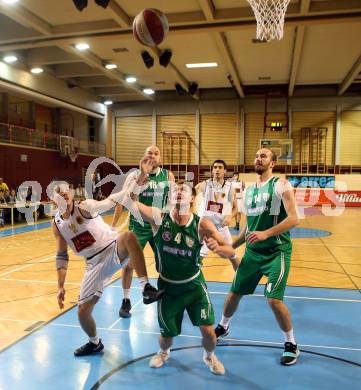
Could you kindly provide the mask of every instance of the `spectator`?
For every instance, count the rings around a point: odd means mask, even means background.
[[[0,227],[4,226],[5,222],[6,222],[11,218],[9,218],[11,210],[9,209],[0,209]],[[6,205],[8,202],[8,198],[5,197],[4,190],[0,188],[0,204],[2,204]]]
[[[16,196],[17,198],[16,190],[15,188],[11,188],[9,195],[9,203],[16,203]]]
[[[9,190],[9,189],[6,183],[5,183],[3,178],[1,176],[0,178],[0,190],[4,191],[4,192]]]
[[[91,175],[92,185],[92,195],[94,200],[101,200],[102,198],[101,188],[98,186],[97,185],[97,184],[100,180],[99,174],[96,172]]]

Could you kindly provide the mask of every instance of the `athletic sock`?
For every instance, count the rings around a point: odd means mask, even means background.
[[[123,289],[123,295],[124,299],[130,299],[130,289]]]
[[[206,350],[204,350],[207,358],[210,359],[211,359],[214,354],[214,351],[210,352]]]
[[[293,328],[287,332],[283,332],[285,340],[285,342],[291,342],[291,343],[296,345],[297,344],[295,340],[294,335]]]
[[[99,337],[97,336],[93,337],[89,337],[89,341],[94,344],[97,345],[99,344]]]
[[[144,289],[145,285],[148,283],[148,279],[145,275],[144,277],[139,277],[139,282],[140,286]]]
[[[227,329],[229,326],[230,320],[231,322],[232,317],[227,317],[223,315],[222,316],[222,320],[221,318],[220,324],[221,326]]]

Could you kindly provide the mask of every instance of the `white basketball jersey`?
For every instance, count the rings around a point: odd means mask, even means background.
[[[217,226],[221,225],[225,217],[232,214],[232,183],[226,180],[222,185],[213,181],[214,180],[210,179],[206,181],[205,189],[203,195],[203,203],[199,214],[208,218]]]
[[[60,233],[75,254],[87,258],[92,257],[116,240],[118,233],[112,230],[103,220],[101,216],[98,216],[94,218],[87,218],[82,215],[80,209],[74,205],[73,212],[68,219],[63,219],[59,212],[56,215],[54,221]]]
[[[231,183],[233,184],[232,185],[235,193],[235,198],[238,200],[243,198],[243,182],[235,181]]]

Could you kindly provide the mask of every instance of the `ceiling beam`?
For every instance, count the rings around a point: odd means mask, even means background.
[[[80,58],[74,55],[64,51],[59,48],[55,47],[47,47],[45,48],[39,48],[31,49],[26,52],[26,63],[33,65],[48,65],[57,64],[72,63],[81,62]]]
[[[103,60],[93,53],[89,51],[82,52],[78,50],[72,46],[63,46],[62,49],[71,53],[73,53],[80,57],[86,63],[90,66],[98,69],[104,73],[108,78],[118,81],[124,86],[130,90],[132,90],[136,92],[144,97],[149,100],[154,100],[153,96],[145,94],[139,86],[134,84],[130,84],[125,81],[125,75],[117,69],[109,70],[105,68]]]
[[[288,94],[290,97],[293,96],[295,86],[299,67],[302,56],[302,51],[306,26],[297,26],[295,29],[295,34],[292,58],[290,71],[289,82]],[[300,5],[300,14],[307,14],[309,11],[311,0],[301,0]]]
[[[106,97],[109,96],[109,97],[113,96],[117,96],[123,94],[129,94],[129,89],[122,87],[116,86],[118,87],[100,87],[94,88],[95,93],[100,96]]]
[[[127,39],[133,35],[132,28],[117,28],[119,29],[105,30],[80,34],[74,30],[70,35],[58,36],[51,35],[47,37],[41,36],[9,41],[0,41],[0,51],[26,49],[36,47],[43,47],[55,45],[69,45],[73,44],[80,39],[91,39],[96,42],[107,40]],[[223,32],[254,28],[255,26],[254,17],[249,17],[238,19],[227,19],[196,23],[171,24],[169,35],[180,34],[200,33],[214,31]],[[361,8],[351,12],[320,14],[309,13],[305,15],[287,13],[286,18],[286,24],[290,27],[295,27],[299,25],[313,25],[351,23],[359,23],[361,20]]]
[[[26,27],[30,27],[34,29],[42,34],[46,35],[50,35],[53,33],[51,25],[46,22],[24,7],[19,4],[14,4],[10,6],[5,5],[0,3],[0,13],[5,15],[12,19],[16,22]]]
[[[303,44],[304,40],[305,30],[305,26],[297,26],[295,33],[295,37],[291,64],[289,80],[288,95],[291,97],[293,94],[295,86],[301,57]]]
[[[243,98],[245,97],[237,67],[226,37],[224,32],[215,32],[212,34],[218,50],[225,64],[228,73],[227,78],[229,74],[233,81],[234,86],[239,96]],[[205,17],[207,21],[213,21],[215,17],[215,8],[212,0],[198,0]]]
[[[81,77],[104,76],[103,72],[99,70],[92,67],[88,67],[88,66],[82,63],[76,63],[72,64],[60,64],[54,66],[54,75],[58,78],[62,78],[66,79],[71,78]]]
[[[115,87],[120,85],[119,81],[111,80],[105,76],[95,76],[93,77],[82,77],[74,80],[79,87],[86,88],[94,88],[99,87],[97,88],[106,87]]]
[[[361,54],[359,57],[353,65],[342,82],[339,86],[338,91],[338,95],[342,95],[348,88],[353,82],[361,72]]]
[[[111,15],[112,19],[118,23],[121,27],[126,27],[130,26],[132,22],[130,17],[127,14],[118,4],[115,0],[110,0],[110,1],[107,8],[108,13]]]

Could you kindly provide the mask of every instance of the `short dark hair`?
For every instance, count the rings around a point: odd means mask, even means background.
[[[197,192],[194,186],[191,184],[194,184],[183,179],[181,179],[176,181],[176,185],[186,185],[191,188],[192,192],[192,196],[196,197],[197,193]]]
[[[222,164],[225,170],[227,169],[227,166],[224,160],[219,159],[215,160],[212,164],[212,169],[213,169],[215,164],[218,163],[218,164]]]

